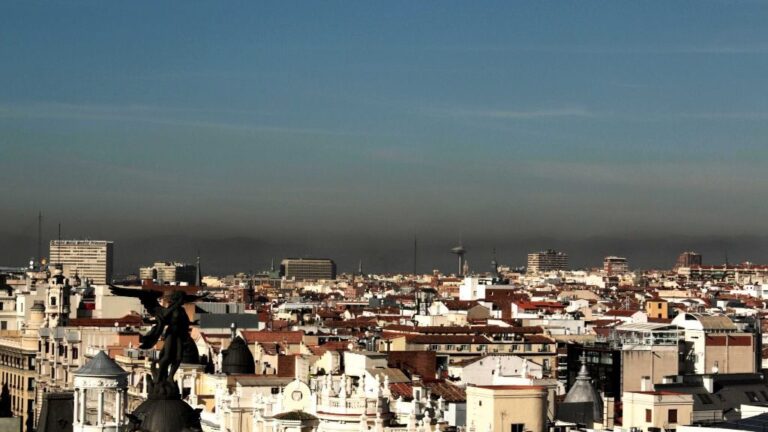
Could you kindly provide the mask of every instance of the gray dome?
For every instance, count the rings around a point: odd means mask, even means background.
[[[199,414],[198,410],[193,409],[189,404],[179,399],[148,399],[138,406],[134,412],[130,415],[131,421],[140,431],[163,432],[176,432],[197,431],[201,431]]]
[[[317,420],[317,417],[309,413],[302,411],[296,410],[294,411],[284,412],[273,416],[274,419],[282,420],[297,421]]]
[[[39,312],[43,312],[45,311],[45,307],[41,301],[35,301],[35,302],[31,308],[30,310],[33,311]]]
[[[236,336],[232,341],[227,349],[222,352],[222,372],[225,374],[255,374],[255,360],[246,343],[240,336]]]
[[[129,374],[123,369],[103,351],[99,351],[99,353],[90,360],[83,366],[73,373],[77,376],[100,377],[114,377]]]
[[[591,402],[593,405],[593,420],[600,421],[603,417],[603,401],[596,389],[592,386],[590,377],[585,364],[582,364],[580,371],[574,384],[568,392],[563,402],[564,403],[578,403]]]

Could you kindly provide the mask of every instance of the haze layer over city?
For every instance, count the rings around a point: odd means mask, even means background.
[[[0,150],[0,220],[0,260],[21,263],[36,255],[38,212],[43,212],[43,240],[56,239],[60,223],[64,238],[115,239],[116,271],[126,275],[155,255],[192,261],[200,253],[210,272],[260,271],[282,256],[326,256],[335,258],[341,271],[353,271],[361,259],[367,270],[392,273],[412,270],[414,237],[418,238],[418,270],[453,269],[454,258],[448,251],[462,240],[471,267],[486,269],[495,249],[498,261],[522,267],[529,251],[553,247],[568,251],[575,267],[597,266],[606,254],[622,254],[640,268],[666,267],[681,250],[696,249],[715,263],[768,260],[762,228],[767,215],[765,183],[768,51],[767,4],[759,1],[633,2],[427,2],[322,2],[164,3],[6,2],[0,6]]]
[[[4,1],[0,11],[0,432],[768,432],[768,173],[768,0],[328,1]]]

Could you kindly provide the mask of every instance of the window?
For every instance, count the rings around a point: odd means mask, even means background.
[[[0,311],[2,311],[4,307],[4,302],[0,302]]]
[[[7,321],[0,321],[0,330],[7,330]],[[2,304],[1,302],[0,304]]]
[[[271,390],[271,394],[276,395],[280,393],[280,391],[279,387],[272,387]]]
[[[51,296],[53,297],[50,298],[50,302],[51,306],[56,306],[56,297]]]
[[[651,423],[652,421],[652,410],[650,409],[646,409],[645,412],[645,422],[647,423]]]
[[[511,432],[524,432],[524,424],[511,424],[510,431]]]
[[[673,423],[677,423],[678,420],[677,409],[670,409],[668,412],[668,418],[667,422],[671,424]]]

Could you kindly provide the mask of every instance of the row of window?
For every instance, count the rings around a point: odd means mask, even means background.
[[[667,423],[672,424],[676,424],[678,420],[678,413],[677,409],[669,409],[667,412]],[[645,419],[646,423],[653,423],[653,413],[651,409],[645,409]]]
[[[8,372],[2,372],[0,375],[0,386],[7,384],[10,389],[34,390],[35,386],[35,377],[27,377],[25,383],[25,378],[17,374],[13,374]]]
[[[441,350],[441,345],[437,344],[432,344],[428,347],[432,351],[447,351],[468,352],[471,350],[471,346],[466,344],[457,345],[449,344],[444,345],[444,349]],[[532,344],[514,344],[508,346],[508,352],[514,352],[518,351],[527,352],[532,352],[533,348]],[[495,352],[499,352],[504,347],[498,347],[492,344],[487,345],[484,344],[480,345],[476,345],[475,350],[479,352],[482,351],[488,351],[490,346],[490,351]],[[538,352],[550,352],[550,345],[546,344],[541,344],[538,349]],[[522,345],[522,350],[519,349]]]
[[[5,354],[0,354],[0,364],[10,366],[19,369],[34,370],[34,364],[35,358],[31,356],[27,357],[15,355]]]
[[[77,360],[79,355],[79,351],[77,347],[71,347],[71,351],[67,349],[67,345],[58,345],[58,356],[61,357],[67,358],[68,350],[71,354],[68,358],[72,360]],[[45,355],[55,351],[54,342],[46,343],[39,341],[38,346],[38,350],[40,353],[43,349],[43,343]]]

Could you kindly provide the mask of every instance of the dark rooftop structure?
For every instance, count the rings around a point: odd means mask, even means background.
[[[768,384],[762,374],[737,373],[739,374],[687,375],[675,377],[673,382],[655,385],[655,391],[671,391],[693,395],[694,423],[711,423],[724,420],[729,421],[735,421],[741,418],[740,408],[742,404],[753,404],[768,403]]]
[[[99,351],[96,355],[83,366],[73,373],[80,376],[103,377],[125,375],[129,374],[123,369],[103,351]]]
[[[559,405],[557,415],[558,420],[591,426],[595,422],[601,422],[603,419],[603,402],[602,398],[594,386],[592,385],[590,376],[585,363],[583,363],[574,384],[568,392],[563,402]]]
[[[63,392],[59,393],[44,393],[43,398],[42,407],[38,425],[37,432],[73,432],[74,393],[70,392]]]
[[[248,347],[247,343],[238,335],[232,341],[227,349],[222,351],[222,372],[225,374],[255,374],[255,363],[254,358]]]

